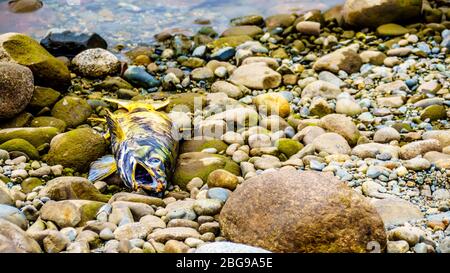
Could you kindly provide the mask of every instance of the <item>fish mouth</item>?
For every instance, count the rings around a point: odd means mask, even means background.
[[[139,162],[137,162],[134,167],[133,174],[133,186],[134,190],[142,189],[150,195],[155,196],[162,196],[165,190],[165,186],[163,182],[157,180],[155,173],[152,169]]]

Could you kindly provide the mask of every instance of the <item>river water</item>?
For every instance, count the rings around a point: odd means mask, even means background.
[[[0,0],[0,33],[9,32],[17,32],[26,33],[38,39],[42,38],[50,28],[61,28],[79,31],[87,30],[96,32],[103,36],[110,44],[131,44],[148,43],[152,41],[154,34],[167,30],[177,29],[189,33],[195,33],[201,26],[194,23],[195,19],[207,19],[211,21],[211,25],[220,33],[229,25],[229,20],[235,17],[252,14],[259,14],[265,16],[281,13],[301,13],[311,9],[326,9],[342,2],[342,0],[43,0],[44,4],[43,8],[32,13],[20,14],[11,13],[8,9],[8,1]]]

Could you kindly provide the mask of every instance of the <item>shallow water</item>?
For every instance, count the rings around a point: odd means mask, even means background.
[[[216,31],[220,32],[227,27],[231,18],[244,15],[255,14],[266,16],[278,13],[300,13],[312,9],[326,9],[343,1],[341,0],[216,0],[84,0],[43,0],[44,4],[43,8],[35,12],[24,14],[15,14],[8,11],[8,1],[0,0],[0,33],[9,32],[19,32],[26,33],[38,39],[42,38],[50,28],[58,28],[71,29],[76,31],[85,30],[94,31],[102,35],[110,44],[125,43],[147,43],[152,41],[153,35],[164,30],[179,29],[185,32],[195,33],[201,26],[194,23],[195,19],[201,18],[210,20]]]

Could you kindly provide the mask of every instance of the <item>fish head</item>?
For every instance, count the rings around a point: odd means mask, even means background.
[[[143,146],[133,151],[128,151],[127,154],[124,158],[119,167],[119,172],[126,185],[134,190],[142,189],[151,196],[162,197],[167,186],[167,180],[166,169],[163,158],[157,153],[153,152],[151,147],[147,146]]]

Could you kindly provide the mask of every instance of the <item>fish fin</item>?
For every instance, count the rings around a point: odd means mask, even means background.
[[[89,181],[94,182],[101,180],[111,175],[115,172],[117,171],[117,165],[115,159],[113,155],[106,155],[93,162],[91,165],[88,178]]]
[[[97,122],[106,123],[106,119],[104,118],[88,118],[89,121]]]
[[[109,102],[117,104],[121,107],[127,109],[129,112],[133,110],[138,108],[142,108],[150,110],[156,110],[154,111],[161,109],[165,107],[169,104],[169,100],[161,101],[146,100],[134,101],[125,100],[109,98],[103,98],[103,100]]]
[[[114,135],[119,141],[124,140],[126,137],[124,132],[118,122],[113,113],[112,113],[108,110],[106,110],[107,113],[105,117],[106,117],[107,124],[109,129],[109,134],[110,136]]]

